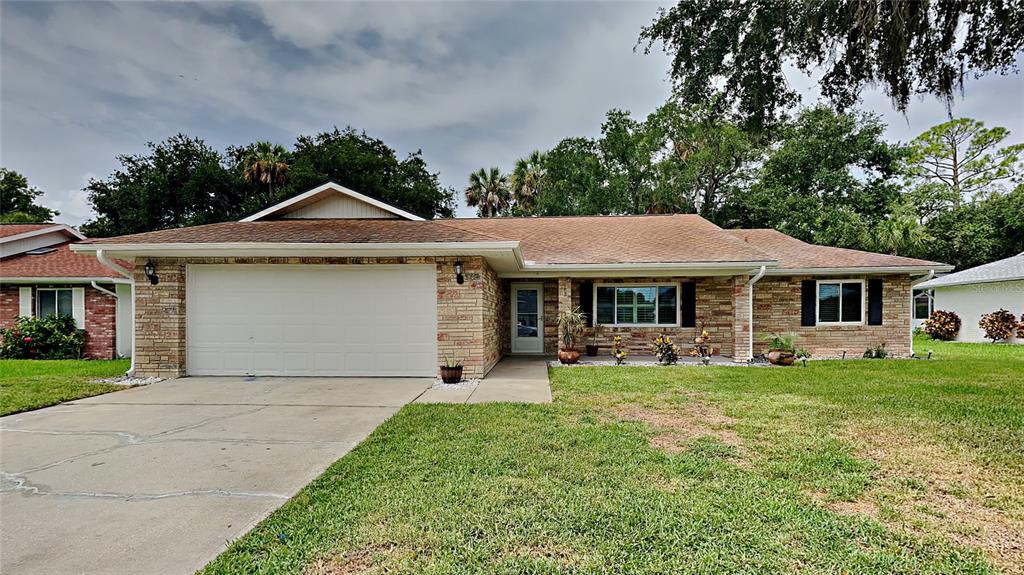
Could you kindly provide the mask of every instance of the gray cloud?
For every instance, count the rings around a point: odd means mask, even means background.
[[[509,167],[515,158],[573,135],[595,136],[606,111],[616,106],[644,116],[667,97],[666,57],[633,52],[639,28],[652,19],[655,3],[310,3],[278,2],[257,4],[71,3],[3,3],[0,21],[0,153],[3,165],[20,171],[46,192],[45,203],[62,211],[62,220],[75,225],[91,217],[81,188],[89,177],[103,177],[116,168],[116,154],[142,152],[144,144],[180,132],[202,137],[219,148],[265,138],[290,145],[296,135],[350,124],[385,140],[402,154],[420,149],[446,185],[462,187],[469,172],[487,164]],[[1021,132],[1020,77],[988,78],[973,84],[955,111]],[[942,106],[929,100],[915,105],[907,119],[892,113],[885,98],[874,92],[865,97],[865,108],[885,112],[893,137],[906,139],[945,117]],[[794,77],[794,83],[813,93],[813,82]]]

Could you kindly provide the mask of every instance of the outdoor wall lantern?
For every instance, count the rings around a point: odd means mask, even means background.
[[[157,285],[159,282],[159,276],[156,275],[155,270],[155,264],[150,260],[145,264],[144,269],[145,276],[148,278],[152,285]]]
[[[464,283],[463,269],[463,265],[461,260],[456,260],[454,264],[454,268],[456,279],[456,283],[460,285]]]

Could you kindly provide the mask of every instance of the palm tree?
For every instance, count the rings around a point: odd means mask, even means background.
[[[526,212],[532,211],[537,198],[543,190],[547,183],[547,176],[545,166],[546,155],[536,150],[527,157],[518,159],[510,179],[512,197],[521,211]]]
[[[508,180],[496,166],[487,170],[483,168],[469,176],[469,185],[465,190],[467,204],[471,207],[478,207],[478,214],[482,217],[494,217],[502,210],[509,206],[509,195]]]
[[[286,175],[289,167],[288,162],[288,152],[283,146],[265,141],[259,141],[254,144],[245,154],[242,160],[242,168],[246,182],[253,184],[266,184],[268,193],[267,201],[272,201],[274,197],[273,191],[274,185],[283,185],[287,179]]]
[[[884,219],[875,226],[873,231],[872,246],[875,251],[892,255],[915,256],[921,253],[928,242],[932,239],[911,209],[903,207],[897,207]]]

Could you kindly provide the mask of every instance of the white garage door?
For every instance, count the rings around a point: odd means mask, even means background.
[[[433,376],[436,372],[436,273],[433,266],[405,265],[388,266],[362,265],[341,266],[321,265],[189,265],[187,271],[187,373],[195,375],[376,376]]]

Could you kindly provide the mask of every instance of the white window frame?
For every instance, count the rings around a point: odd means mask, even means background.
[[[681,326],[681,282],[633,282],[631,283],[594,283],[593,288],[593,325],[598,326],[648,328],[669,328]],[[598,299],[597,295],[599,287],[611,287],[615,288],[626,287],[676,287],[675,323],[599,323],[597,314],[598,304]],[[655,311],[655,318],[657,321],[660,298],[656,288]],[[617,293],[614,299],[613,317],[617,318]]]
[[[816,284],[815,317],[816,325],[830,326],[841,325],[864,325],[867,305],[866,281],[863,279],[827,279],[825,280],[817,280]],[[820,318],[820,284],[840,284],[839,301],[839,321],[822,321]],[[858,283],[861,285],[861,312],[859,321],[842,321],[842,284],[851,284]]]
[[[932,290],[920,290],[922,292],[916,296],[912,295],[912,301],[914,310],[912,320],[924,320],[929,318],[934,309],[934,296]],[[917,297],[925,296],[927,298],[928,306],[928,312],[926,316],[922,318],[917,317]],[[919,291],[917,290],[911,290],[914,291]]]
[[[39,318],[43,317],[41,313],[41,293],[51,291],[55,292],[64,291],[69,291],[72,296],[72,309],[70,314],[64,314],[69,315],[74,318],[74,292],[73,288],[69,287],[67,288],[36,288],[35,309],[35,316]],[[57,311],[57,302],[59,301],[59,297],[55,293],[55,314]]]

